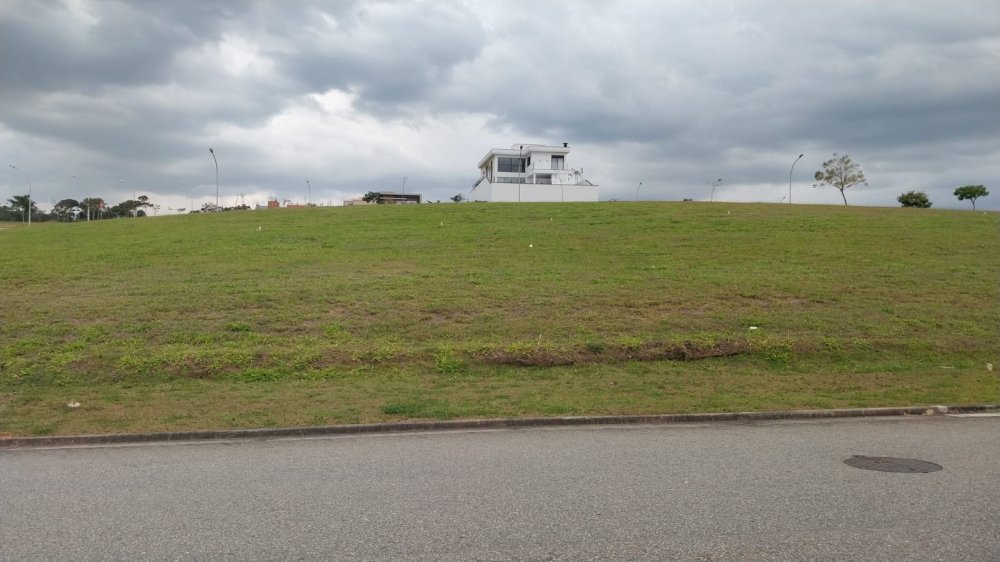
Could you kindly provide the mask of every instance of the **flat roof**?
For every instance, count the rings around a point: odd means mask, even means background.
[[[569,153],[571,148],[567,146],[554,146],[538,144],[513,144],[511,149],[495,148],[491,149],[479,162],[477,167],[481,168],[491,157],[499,155],[524,157],[529,156],[533,153],[543,153],[561,155],[565,155]]]

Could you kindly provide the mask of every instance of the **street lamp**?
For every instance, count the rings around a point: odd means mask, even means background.
[[[218,165],[216,156],[213,149],[210,146],[209,150],[213,157],[215,163],[216,173],[216,211],[219,207],[219,192],[218,169]]]
[[[714,202],[714,193],[717,187],[721,185],[723,181],[722,177],[708,183],[710,183],[712,187],[712,189],[710,197],[710,202]]]
[[[636,189],[636,202],[640,201],[639,200],[639,190],[644,182],[640,181]]]
[[[31,221],[31,200],[32,186],[31,182],[30,177],[27,173],[13,165],[14,164],[9,164],[9,167],[24,174],[28,180],[29,188],[26,213],[27,213],[27,222],[30,227]]]
[[[790,205],[792,202],[792,173],[796,164],[805,154],[800,154],[796,160],[792,164],[789,175],[789,190],[788,201]]]
[[[307,193],[306,206],[308,206],[311,198],[311,185],[309,180],[307,178],[306,182],[307,186]]]
[[[76,192],[78,197],[80,193],[79,182],[79,176],[73,173],[67,173],[70,177],[74,178],[75,182]],[[89,223],[90,218],[89,213],[89,206],[88,208],[88,214],[87,219]],[[81,204],[84,200],[80,200]],[[80,207],[80,208],[82,212],[82,207]]]

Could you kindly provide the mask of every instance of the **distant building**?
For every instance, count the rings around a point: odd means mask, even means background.
[[[384,191],[376,192],[379,198],[377,203],[384,204],[421,204],[423,195],[414,193],[400,193]],[[342,201],[344,206],[368,205],[373,203],[366,202],[363,198],[355,198]]]
[[[421,204],[421,194],[409,193],[400,193],[382,191],[378,192],[379,197],[379,203],[384,204]]]
[[[510,149],[493,148],[479,162],[480,177],[469,194],[470,201],[503,202],[560,202],[564,201],[595,202],[599,200],[598,186],[582,178],[582,169],[567,168],[566,158],[570,151],[567,142],[560,147],[535,144],[514,144]]]

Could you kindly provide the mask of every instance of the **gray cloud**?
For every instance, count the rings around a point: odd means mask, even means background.
[[[228,192],[297,193],[307,174],[328,194],[354,193],[409,177],[410,187],[441,200],[466,187],[477,174],[474,162],[491,147],[521,142],[570,142],[576,149],[570,159],[602,185],[602,198],[629,198],[639,180],[649,198],[701,197],[705,180],[723,175],[728,181],[716,196],[777,201],[787,190],[788,167],[799,152],[808,153],[797,169],[802,185],[832,152],[852,154],[867,170],[871,186],[854,198],[860,204],[895,205],[895,195],[911,189],[927,190],[937,206],[960,206],[950,191],[963,183],[995,184],[1000,90],[1000,9],[987,0],[945,4],[927,1],[806,3],[774,1],[690,3],[674,2],[310,2],[24,2],[0,6],[0,76],[6,108],[0,115],[0,148],[21,167],[35,171],[42,192],[59,199],[82,188],[66,171],[87,177],[93,188],[111,190],[122,176],[162,196],[184,198],[214,190],[214,168],[206,148],[213,145],[223,160]],[[19,190],[20,177],[0,175],[0,198]],[[811,189],[801,201],[837,202]],[[986,208],[1000,208],[998,198],[982,200]]]

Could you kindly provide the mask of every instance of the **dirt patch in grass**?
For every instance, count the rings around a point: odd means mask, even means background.
[[[599,363],[619,363],[629,361],[688,361],[719,357],[733,356],[749,352],[751,348],[747,342],[727,341],[706,344],[688,341],[675,344],[654,341],[631,346],[617,344],[613,345],[592,344],[564,350],[541,348],[490,350],[475,358],[486,364],[544,367]]]

